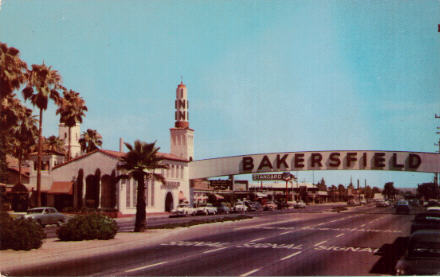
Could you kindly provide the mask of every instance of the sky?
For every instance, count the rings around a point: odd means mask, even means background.
[[[331,150],[376,150],[438,152],[436,128],[440,123],[433,114],[440,114],[440,35],[440,1],[357,1],[335,0],[320,1],[216,0],[154,1],[132,0],[126,1],[104,0],[2,0],[0,14],[0,41],[19,49],[21,57],[28,65],[46,63],[62,75],[64,86],[80,93],[89,108],[80,130],[95,129],[102,135],[104,149],[118,150],[119,137],[132,144],[137,139],[149,142],[156,141],[162,152],[170,152],[169,128],[174,126],[174,104],[176,87],[183,80],[188,89],[190,127],[195,130],[195,159],[262,153]],[[327,184],[348,184],[351,180],[380,187],[392,180],[396,187],[414,187],[419,183],[432,181],[434,174],[363,171],[295,172],[300,181],[313,182],[324,178]],[[59,118],[55,113],[55,106],[52,102],[44,114],[43,136],[57,135]]]

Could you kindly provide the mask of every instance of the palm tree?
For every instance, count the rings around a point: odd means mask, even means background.
[[[13,147],[15,143],[14,140],[14,136],[11,136],[12,128],[17,127],[19,123],[20,119],[24,117],[25,107],[21,103],[19,99],[13,93],[6,96],[0,100],[0,111],[1,109],[0,118],[0,180],[3,182],[7,182],[8,171],[7,169],[6,154],[15,152],[14,151]]]
[[[58,137],[53,135],[45,139],[45,145],[47,148],[47,150],[62,152],[64,151],[63,147],[64,145],[64,141]]]
[[[23,107],[23,111],[22,116],[19,120],[18,124],[11,129],[12,133],[11,147],[12,147],[13,156],[18,159],[19,172],[19,176],[18,183],[21,184],[21,170],[22,162],[27,156],[31,151],[36,142],[38,132],[37,125],[37,120],[32,114],[32,110],[27,108]]]
[[[161,162],[164,160],[156,154],[160,148],[155,146],[156,142],[148,143],[136,140],[133,146],[127,143],[124,143],[129,150],[125,156],[121,158],[121,163],[117,166],[118,170],[122,170],[125,174],[120,177],[125,178],[131,177],[137,180],[137,195],[136,218],[134,232],[144,232],[146,225],[146,212],[145,189],[145,185],[144,180],[147,179],[157,180],[165,184],[165,177],[162,175],[154,172],[155,169],[165,169],[169,167]]]
[[[72,90],[62,92],[64,97],[60,100],[60,106],[56,112],[56,113],[61,115],[60,121],[65,124],[68,128],[68,160],[72,159],[71,158],[71,128],[75,126],[78,123],[82,123],[82,118],[86,115],[83,113],[89,109],[85,106],[85,102],[79,95],[79,93]]]
[[[42,131],[43,111],[47,109],[49,98],[53,100],[58,105],[60,97],[58,90],[63,89],[61,82],[61,77],[59,73],[43,63],[42,65],[32,65],[32,70],[28,74],[27,86],[22,90],[25,100],[30,100],[33,106],[37,106],[40,110],[39,115],[38,153],[37,162],[37,205],[41,207],[41,169],[42,135]],[[34,88],[36,89],[36,93],[34,93]]]
[[[0,100],[7,96],[11,94],[14,90],[19,89],[21,85],[25,82],[26,78],[27,70],[27,66],[25,62],[20,59],[19,54],[19,50],[13,47],[8,47],[7,44],[0,42]]]
[[[81,147],[81,151],[84,152],[88,153],[95,150],[102,146],[102,137],[96,130],[88,129],[87,130],[87,131],[82,134],[80,139],[79,142]]]

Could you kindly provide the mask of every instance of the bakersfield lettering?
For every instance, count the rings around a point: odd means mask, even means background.
[[[393,153],[388,156],[383,152],[332,152],[326,155],[319,152],[307,152],[305,153],[293,153],[277,154],[271,160],[270,155],[263,155],[262,158],[257,160],[251,156],[243,156],[241,162],[240,171],[246,172],[257,171],[277,171],[301,169],[355,169],[364,169],[381,170],[385,169],[394,170],[416,170],[422,164],[422,160],[419,155],[414,153],[402,154]]]

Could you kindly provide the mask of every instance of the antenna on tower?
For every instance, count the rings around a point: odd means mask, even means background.
[[[183,76],[181,74],[180,79],[181,77],[181,83],[183,83]]]

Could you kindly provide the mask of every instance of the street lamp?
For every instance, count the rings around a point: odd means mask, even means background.
[[[294,175],[289,172],[284,172],[282,175],[282,179],[286,181],[286,186],[285,197],[285,201],[287,205],[288,193],[288,182],[292,179],[294,179]]]

